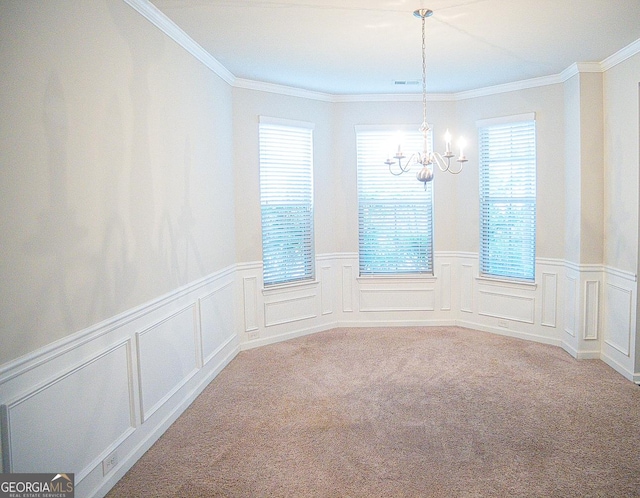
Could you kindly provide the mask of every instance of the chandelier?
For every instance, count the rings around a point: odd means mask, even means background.
[[[415,17],[421,18],[422,24],[422,88],[423,122],[419,129],[423,136],[423,152],[413,153],[403,165],[403,160],[407,158],[403,153],[400,144],[395,155],[385,161],[393,175],[398,176],[408,171],[414,163],[422,166],[416,175],[417,180],[424,183],[426,190],[426,183],[433,179],[433,171],[432,166],[435,162],[441,171],[456,174],[461,172],[464,164],[467,160],[463,152],[465,143],[462,138],[457,142],[460,150],[459,155],[455,160],[460,166],[451,165],[451,160],[455,155],[451,149],[451,135],[447,129],[445,136],[445,151],[443,155],[436,152],[428,152],[428,133],[430,129],[427,122],[426,70],[425,20],[433,14],[433,10],[425,9],[420,9],[413,12]]]

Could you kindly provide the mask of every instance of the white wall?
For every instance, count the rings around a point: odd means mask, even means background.
[[[564,241],[562,235],[565,229],[563,213],[565,208],[564,147],[564,139],[563,84],[555,84],[457,101],[459,119],[466,127],[465,134],[473,139],[473,147],[477,146],[477,131],[475,127],[476,120],[534,112],[536,119],[537,151],[537,217],[536,252],[538,258],[547,258],[562,259],[564,255]],[[466,176],[460,175],[455,180],[458,184],[459,215],[457,219],[459,245],[457,249],[463,251],[478,252],[479,229],[478,225],[479,215],[477,160],[466,165],[475,174]],[[469,157],[477,158],[477,147],[469,151]]]
[[[0,263],[0,454],[3,472],[75,472],[77,497],[104,494],[239,350],[236,323],[235,243],[232,87],[125,3],[115,0],[36,2],[15,1],[0,2],[0,87],[0,216],[2,256]]]
[[[69,0],[56,2],[2,2],[0,19],[3,47],[0,56],[2,75],[0,143],[2,150],[0,176],[0,212],[3,255],[0,267],[0,327],[2,334],[0,365],[234,263],[235,252],[233,176],[229,174],[233,156],[231,88],[122,1],[81,2]]]
[[[333,188],[336,209],[338,214],[332,233],[335,240],[335,252],[358,252],[358,228],[356,142],[355,125],[413,125],[418,129],[422,121],[422,107],[419,100],[387,102],[373,101],[335,103],[333,109],[333,146],[336,175]],[[434,236],[435,250],[452,250],[456,247],[455,228],[455,210],[449,209],[448,200],[452,198],[454,183],[443,173],[436,171],[434,181],[434,200]],[[443,149],[443,136],[448,126],[453,134],[457,126],[453,103],[449,102],[428,102],[428,119],[434,135],[434,146]],[[416,181],[416,188],[421,189],[422,185]]]
[[[252,262],[261,261],[262,257],[258,126],[261,115],[270,117],[309,122],[315,125],[313,130],[314,212],[314,220],[316,253],[333,252],[332,225],[334,221],[333,208],[333,179],[331,109],[330,103],[317,100],[239,88],[233,88],[233,97],[234,168],[236,205],[234,212],[229,212],[229,216],[235,216],[237,240],[237,261],[242,262]]]
[[[639,245],[640,201],[639,197],[640,143],[640,55],[636,54],[606,71],[603,78],[604,96],[604,246],[604,265],[606,269],[606,279],[604,283],[604,329],[602,351],[604,360],[615,368],[633,372],[640,378],[640,347],[637,305]]]
[[[638,218],[639,146],[639,105],[638,100],[640,77],[640,53],[611,68],[604,73],[604,155],[605,159],[604,180],[604,218],[605,222],[604,265],[631,272],[637,272],[638,252]]]

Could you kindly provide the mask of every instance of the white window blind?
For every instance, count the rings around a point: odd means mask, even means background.
[[[421,152],[423,147],[422,134],[417,131],[405,131],[399,139],[397,129],[371,129],[367,127],[357,127],[357,178],[359,221],[359,275],[412,274],[433,274],[432,256],[433,252],[432,223],[432,183],[427,183],[426,191],[416,177],[417,167],[413,166],[412,170],[399,176],[393,176],[383,161],[397,150],[398,142],[402,143],[403,153],[408,157],[414,152]],[[429,136],[429,148],[432,141]]]
[[[535,280],[536,216],[536,137],[534,115],[530,114],[480,122],[479,127],[480,171],[480,273],[487,276],[529,280]]]
[[[312,125],[308,123],[300,123],[261,117],[259,128],[260,184],[263,260],[263,278],[265,286],[292,282],[314,278],[313,207],[313,148]]]

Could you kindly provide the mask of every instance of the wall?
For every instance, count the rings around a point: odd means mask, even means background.
[[[421,103],[410,98],[388,100],[345,98],[330,104],[312,101],[301,103],[298,97],[234,89],[234,114],[238,164],[237,221],[239,237],[237,244],[245,263],[240,264],[238,273],[242,289],[241,343],[246,347],[254,347],[339,325],[357,326],[462,324],[494,332],[560,345],[564,321],[560,309],[564,271],[564,240],[556,236],[563,231],[563,219],[556,214],[564,209],[564,179],[562,169],[557,167],[557,150],[562,151],[564,136],[562,106],[563,86],[558,84],[503,94],[429,103],[429,117],[434,133],[434,146],[442,148],[442,136],[447,127],[454,133],[464,133],[469,141],[468,157],[477,157],[475,124],[478,119],[536,111],[538,146],[539,206],[538,211],[539,241],[536,283],[530,285],[478,279],[478,165],[471,160],[460,175],[454,176],[436,170],[434,181],[435,245],[434,277],[360,277],[358,269],[358,218],[356,178],[356,125],[420,123]],[[260,238],[254,227],[260,224],[257,141],[257,115],[274,113],[280,118],[318,120],[320,129],[324,129],[328,111],[332,130],[329,142],[315,141],[317,157],[325,158],[328,150],[332,152],[330,163],[316,162],[314,182],[322,189],[315,206],[317,218],[329,214],[327,227],[316,231],[316,281],[264,290],[260,262],[246,259],[259,257]]]
[[[630,272],[636,272],[638,256],[638,192],[639,138],[638,85],[640,81],[640,53],[606,71],[604,75],[604,176],[605,180],[604,207],[605,228],[604,255],[604,265]]]
[[[235,327],[236,293],[232,91],[228,84],[123,1],[116,0],[35,2],[1,1],[0,100],[0,208],[2,257],[0,261],[0,425],[2,472],[74,472],[77,496],[102,495],[144,452],[236,353],[239,347]]]
[[[422,121],[422,106],[418,99],[392,101],[357,101],[336,103],[333,110],[334,142],[334,155],[333,162],[336,167],[336,179],[334,183],[336,208],[340,214],[333,229],[333,236],[336,240],[336,252],[354,253],[358,251],[358,228],[356,142],[355,125],[410,125],[415,123],[416,130]],[[434,191],[434,241],[436,250],[452,250],[455,246],[455,212],[448,209],[448,199],[452,198],[453,182],[443,173],[435,171],[434,184],[438,186]],[[448,126],[454,134],[457,126],[451,102],[428,102],[428,119],[434,135],[434,147],[443,148],[443,136]],[[416,188],[422,187],[416,180]]]
[[[332,224],[335,218],[333,208],[333,179],[331,111],[331,104],[320,100],[292,96],[241,88],[233,88],[233,129],[235,145],[234,166],[236,203],[234,212],[230,212],[228,216],[235,216],[237,239],[237,257],[239,262],[259,262],[262,258],[259,153],[259,137],[258,132],[259,116],[265,116],[313,123],[314,216],[315,242],[316,253],[333,252]]]
[[[231,88],[123,2],[105,1],[89,2],[65,1],[40,3],[36,9],[27,1],[2,2],[2,77],[0,142],[2,149],[0,210],[3,254],[0,270],[0,327],[3,339],[0,351],[0,365],[234,263],[235,259],[234,217],[218,215],[222,212],[234,213],[233,179],[228,170],[233,159]]]
[[[639,265],[639,215],[640,125],[640,55],[636,54],[606,71],[603,78],[604,98],[604,256],[605,278],[603,290],[603,318],[604,324],[602,354],[604,360],[619,371],[635,372],[636,379],[640,379],[640,350],[638,336],[640,329],[637,322],[638,290],[637,272]]]
[[[472,137],[474,146],[477,142],[476,120],[534,112],[536,120],[537,158],[537,215],[536,252],[538,258],[562,259],[564,255],[564,239],[559,235],[565,232],[564,218],[558,215],[565,210],[564,149],[565,134],[563,104],[563,84],[555,84],[462,100],[457,102],[459,118],[466,126],[465,134]],[[460,215],[457,219],[459,244],[458,250],[478,253],[479,228],[478,165],[469,163],[467,167],[473,175],[462,175],[455,180],[459,183],[458,199]],[[477,149],[469,151],[469,157],[477,158]]]

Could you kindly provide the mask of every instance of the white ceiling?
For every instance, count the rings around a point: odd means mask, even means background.
[[[421,21],[413,16],[413,10],[429,7],[435,14],[427,20],[427,80],[429,93],[452,93],[558,74],[576,62],[600,62],[640,38],[640,0],[291,0],[152,0],[153,4],[238,78],[283,85],[331,94],[420,93],[421,85],[398,86],[394,80],[421,81]]]

